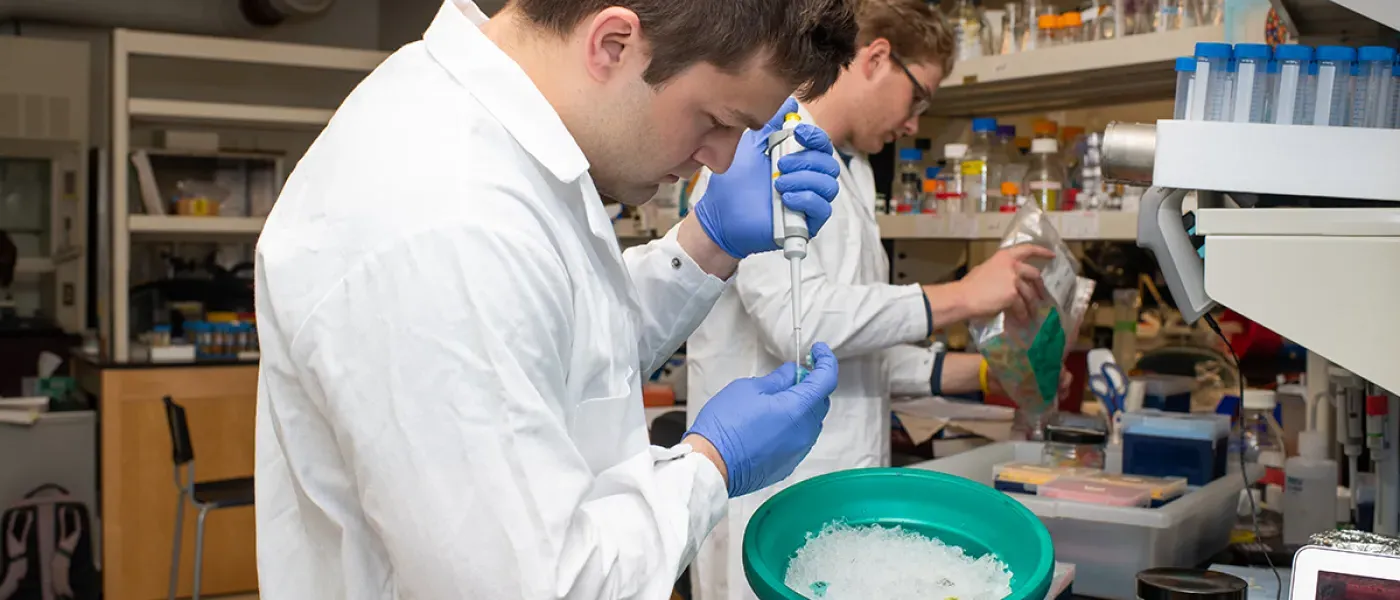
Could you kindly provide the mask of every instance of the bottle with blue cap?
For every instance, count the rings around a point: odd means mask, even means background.
[[[997,149],[997,121],[993,118],[974,118],[972,124],[973,138],[969,146],[968,155],[962,164],[963,189],[967,199],[972,205],[974,212],[994,212],[999,209],[1000,186],[1004,156]]]
[[[1348,94],[1351,84],[1353,66],[1356,60],[1356,51],[1352,48],[1340,46],[1320,46],[1316,53],[1317,76],[1316,83],[1316,99],[1314,105],[1313,124],[1320,126],[1341,126],[1346,125],[1350,115]]]
[[[1311,47],[1291,44],[1278,46],[1274,52],[1278,68],[1271,104],[1271,122],[1282,125],[1311,124],[1311,115],[1304,110],[1308,104],[1307,99],[1311,94],[1309,67],[1313,59],[1313,51]]]
[[[1233,83],[1230,68],[1233,52],[1232,45],[1224,43],[1201,42],[1196,44],[1195,53],[1196,63],[1195,84],[1188,113],[1188,120],[1229,121],[1229,102]]]
[[[1381,128],[1389,126],[1392,74],[1397,53],[1393,48],[1379,46],[1360,47],[1356,69],[1357,74],[1353,82],[1351,109],[1348,125],[1355,127]]]
[[[1179,57],[1175,63],[1175,69],[1177,76],[1173,120],[1186,120],[1190,105],[1190,100],[1194,83],[1196,68],[1196,59],[1192,57]]]
[[[897,197],[892,212],[899,213],[919,212],[921,210],[922,180],[919,166],[922,161],[922,151],[916,148],[904,148],[899,150],[898,155],[900,167],[900,184],[896,191]]]
[[[1235,74],[1234,94],[1231,111],[1234,122],[1245,123],[1265,123],[1265,108],[1269,92],[1268,64],[1272,58],[1272,51],[1267,44],[1250,44],[1242,43],[1234,46]]]

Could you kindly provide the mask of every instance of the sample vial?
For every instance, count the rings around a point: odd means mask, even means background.
[[[1187,120],[1197,120],[1218,121],[1227,120],[1228,102],[1230,96],[1231,74],[1229,70],[1229,64],[1232,57],[1232,45],[1224,43],[1201,42],[1196,44],[1195,55],[1197,63],[1194,88]]]
[[[1332,46],[1320,46],[1316,53],[1317,77],[1313,124],[1320,126],[1341,126],[1346,124],[1349,117],[1348,92],[1350,88],[1352,68],[1356,58],[1356,51],[1350,47]]]
[[[1394,65],[1392,72],[1390,113],[1388,126],[1391,128],[1400,128],[1400,61]]]
[[[1177,75],[1174,114],[1173,118],[1177,120],[1186,120],[1188,112],[1196,70],[1196,59],[1192,57],[1181,57],[1176,60],[1175,67]]]
[[[1381,128],[1389,126],[1392,77],[1396,51],[1390,47],[1368,46],[1358,50],[1357,75],[1353,82],[1351,109],[1348,125],[1355,127]]]
[[[1307,84],[1309,80],[1308,68],[1313,56],[1312,48],[1300,45],[1280,45],[1275,50],[1278,72],[1272,97],[1272,122],[1279,125],[1302,124],[1311,124],[1311,115],[1304,112],[1303,108],[1307,105],[1306,94],[1309,88]]]
[[[1046,48],[1051,47],[1057,44],[1058,16],[1053,14],[1045,14],[1037,17],[1037,24],[1035,48]]]
[[[1264,44],[1242,44],[1235,45],[1234,54],[1236,65],[1236,79],[1233,87],[1234,93],[1232,113],[1234,122],[1247,123],[1265,123],[1265,109],[1268,93],[1268,65],[1272,53],[1270,47]]]

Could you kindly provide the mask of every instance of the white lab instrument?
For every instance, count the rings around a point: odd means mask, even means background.
[[[522,70],[480,31],[487,17],[468,0],[444,3],[421,43],[403,47],[358,86],[299,164],[258,239],[257,305],[262,343],[256,430],[258,576],[265,596],[311,600],[393,596],[418,598],[665,597],[692,550],[724,513],[727,487],[711,461],[685,450],[650,447],[641,402],[641,379],[666,362],[726,286],[697,267],[671,235],[622,254],[582,153],[553,109]],[[384,198],[398,199],[386,213]]]
[[[774,240],[782,249],[783,256],[789,261],[791,292],[792,345],[795,353],[793,362],[803,368],[805,354],[801,332],[802,305],[801,300],[802,260],[807,257],[807,245],[810,238],[805,215],[798,211],[787,208],[782,201],[781,193],[774,187],[772,194],[772,203],[774,230]],[[802,150],[803,146],[794,138],[794,131],[801,120],[799,113],[790,113],[785,116],[782,129],[772,134],[768,142],[774,182],[780,175],[779,162],[783,157]],[[800,367],[797,377],[799,383],[802,377]]]
[[[1317,77],[1313,124],[1320,126],[1345,126],[1350,115],[1348,95],[1351,89],[1352,67],[1356,57],[1356,49],[1340,46],[1322,46],[1317,49],[1316,56]]]
[[[1273,53],[1267,44],[1247,44],[1241,43],[1234,46],[1235,66],[1235,81],[1233,87],[1233,106],[1232,111],[1233,121],[1259,123],[1264,122],[1265,112],[1269,91],[1269,81],[1268,66]]]
[[[1351,111],[1348,124],[1355,127],[1389,127],[1392,74],[1396,53],[1392,48],[1380,46],[1369,46],[1358,49],[1357,73],[1353,80]]]
[[[1308,600],[1330,598],[1391,598],[1400,587],[1400,556],[1356,552],[1321,546],[1305,546],[1296,553],[1293,560],[1292,575],[1289,598],[1300,600]]]
[[[1272,123],[1282,125],[1311,123],[1311,114],[1304,115],[1303,107],[1307,105],[1305,97],[1308,91],[1309,67],[1314,52],[1311,47],[1298,45],[1282,45],[1275,49],[1278,71],[1275,88],[1271,96],[1272,102]]]

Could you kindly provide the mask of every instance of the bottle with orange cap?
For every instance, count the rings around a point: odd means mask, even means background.
[[[1036,43],[1036,48],[1046,48],[1054,46],[1058,44],[1059,16],[1051,14],[1047,14],[1038,16],[1037,21],[1038,29]]]
[[[1058,18],[1058,36],[1060,45],[1068,45],[1078,43],[1083,41],[1082,32],[1083,26],[1081,13],[1077,11],[1070,11],[1065,13]]]
[[[1035,139],[1044,138],[1058,139],[1058,133],[1059,127],[1057,122],[1047,119],[1036,119],[1032,125],[1033,136]]]

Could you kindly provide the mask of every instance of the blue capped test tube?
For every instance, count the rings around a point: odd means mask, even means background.
[[[1356,69],[1357,74],[1353,82],[1351,105],[1351,112],[1348,123],[1352,127],[1380,128],[1389,126],[1392,76],[1397,51],[1389,47],[1367,46],[1359,49]]]
[[[1243,123],[1264,123],[1265,109],[1269,87],[1268,65],[1272,54],[1270,47],[1265,44],[1247,44],[1243,43],[1234,45],[1235,71],[1235,79],[1233,87],[1232,121]]]
[[[1311,47],[1299,45],[1280,45],[1275,50],[1275,57],[1278,64],[1278,73],[1272,98],[1272,122],[1280,125],[1301,124],[1312,124],[1312,113],[1305,109],[1309,104],[1308,99],[1311,95],[1309,68],[1312,62],[1313,52]]]
[[[1187,118],[1191,120],[1223,121],[1228,119],[1231,79],[1229,68],[1232,55],[1232,45],[1224,43],[1198,42],[1195,48],[1195,57],[1197,62],[1194,86]]]
[[[1389,124],[1389,128],[1400,128],[1400,61],[1399,59],[1392,69],[1392,90],[1390,111]]]
[[[1316,53],[1317,76],[1313,124],[1320,126],[1341,126],[1347,123],[1349,116],[1349,93],[1356,53],[1353,48],[1338,46],[1320,46]]]
[[[1192,57],[1179,57],[1175,63],[1175,70],[1177,75],[1174,112],[1174,120],[1186,120],[1189,109],[1194,85],[1196,66],[1196,59]]]

